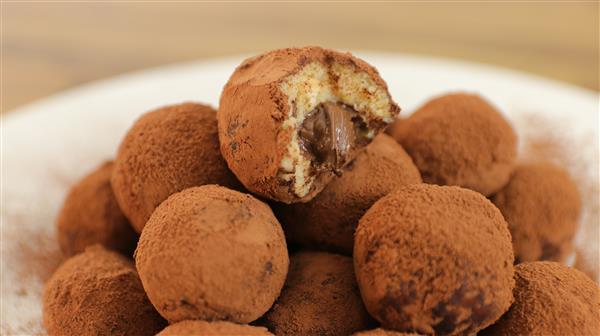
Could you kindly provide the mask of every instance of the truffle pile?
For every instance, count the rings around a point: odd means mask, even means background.
[[[474,94],[454,93],[432,99],[406,119],[397,119],[400,111],[376,69],[353,55],[316,47],[279,49],[248,59],[236,68],[223,89],[218,110],[199,103],[172,104],[144,114],[132,126],[123,139],[113,162],[103,164],[71,187],[56,221],[58,240],[67,259],[47,283],[44,295],[44,323],[50,335],[311,335],[339,336],[473,335],[599,334],[599,286],[581,273],[560,264],[570,254],[578,224],[581,202],[577,187],[563,168],[540,162],[517,162],[517,137],[510,124],[491,103]]]

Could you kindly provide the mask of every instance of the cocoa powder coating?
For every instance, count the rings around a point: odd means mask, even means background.
[[[399,332],[387,330],[380,328],[379,328],[371,330],[358,332],[352,335],[353,336],[420,336],[417,334],[413,333],[409,333]]]
[[[581,199],[576,185],[566,171],[557,166],[547,163],[520,164],[515,170],[508,184],[493,197],[493,202],[500,210],[508,223],[511,232],[516,262],[543,260],[563,261],[572,250],[572,241],[577,229],[581,210]]]
[[[402,145],[413,159],[425,182],[442,185],[456,185],[477,191],[487,196],[497,191],[507,183],[514,164],[517,151],[517,137],[511,126],[499,111],[479,96],[461,93],[455,93],[442,96],[429,101],[407,119],[399,121],[390,132]]]
[[[335,254],[305,251],[294,254],[291,258],[289,275],[280,297],[270,311],[264,316],[264,324],[277,335],[297,335],[346,336],[356,331],[366,329],[374,322],[367,312],[361,300],[354,273],[353,263],[351,258]]]
[[[169,326],[155,336],[233,336],[266,336],[273,335],[266,328],[253,326],[236,324],[231,322],[223,321],[213,321],[213,322],[197,320],[186,320],[173,324]]]
[[[577,270],[562,265],[558,263],[545,261],[546,262],[528,262],[517,265],[515,269],[516,285],[514,291],[515,302],[504,316],[492,326],[480,333],[487,336],[500,335],[598,335],[600,331],[600,290],[597,284]]]
[[[170,323],[191,319],[214,320],[227,320],[239,323],[248,323],[262,316],[272,305],[283,287],[289,263],[286,244],[282,229],[268,206],[250,195],[214,185],[206,185],[186,189],[171,196],[155,210],[141,235],[135,257],[136,263],[144,288],[155,307]]]
[[[496,321],[509,307],[512,301],[513,275],[513,254],[507,225],[497,208],[483,196],[473,191],[457,187],[417,184],[402,187],[379,200],[365,214],[357,227],[354,250],[354,260],[356,273],[363,300],[369,312],[386,328],[400,331],[442,335],[472,334]]]
[[[279,205],[274,208],[283,225],[289,240],[302,246],[328,250],[348,255],[352,255],[354,240],[354,232],[359,220],[373,203],[393,190],[406,184],[421,183],[421,178],[418,170],[403,148],[387,135],[381,134],[348,166],[342,176],[334,178],[321,193],[308,203],[298,203],[290,205]]]
[[[333,171],[321,174],[307,195],[299,198],[292,190],[291,181],[286,181],[279,176],[282,160],[288,152],[288,145],[294,130],[284,128],[283,124],[287,116],[291,114],[287,96],[280,90],[279,85],[288,77],[298,72],[306,65],[312,62],[327,64],[336,63],[350,65],[358,71],[366,73],[368,77],[387,92],[387,86],[374,67],[348,53],[342,53],[318,47],[305,47],[274,50],[246,60],[238,66],[225,86],[221,95],[218,113],[219,134],[222,153],[230,168],[248,190],[263,197],[286,203],[306,202],[318,194],[335,175]],[[374,119],[371,127],[378,132],[384,125],[383,121]],[[397,115],[400,110],[392,100],[390,113]]]
[[[155,334],[165,326],[166,322],[156,311],[147,298],[137,273],[132,262],[116,252],[109,251],[98,245],[87,248],[84,252],[69,259],[55,272],[46,285],[43,297],[43,313],[44,325],[50,335],[129,335],[134,336]]]
[[[101,165],[74,185],[73,185],[65,199],[56,221],[58,241],[63,254],[70,256],[84,251],[86,247],[96,244],[100,244],[112,250],[118,251],[131,257],[137,243],[138,236],[132,228],[119,206],[112,189],[110,182],[113,166],[113,162],[107,161]]]
[[[186,103],[165,107],[146,113],[135,122],[122,141],[117,154],[112,180],[114,191],[123,211],[130,220],[137,232],[141,232],[146,222],[156,207],[170,195],[189,187],[207,184],[216,184],[239,189],[239,183],[228,169],[220,153],[215,110],[204,104]]]

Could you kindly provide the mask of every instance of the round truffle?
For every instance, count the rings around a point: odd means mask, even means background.
[[[216,321],[212,322],[196,320],[186,320],[170,325],[158,334],[155,336],[180,336],[184,335],[191,336],[229,336],[233,335],[240,336],[272,336],[273,334],[263,327],[259,327],[237,324],[225,321]]]
[[[402,187],[377,201],[361,219],[357,228],[354,249],[354,261],[357,278],[363,300],[370,314],[382,323],[384,328],[408,332],[443,335],[473,334],[496,321],[509,307],[512,301],[513,275],[513,254],[507,225],[498,209],[482,195],[470,190],[454,187],[419,184]]]
[[[238,323],[248,323],[262,316],[272,305],[284,285],[289,262],[284,234],[279,223],[268,206],[250,195],[214,185],[187,188],[171,196],[155,210],[141,235],[135,255],[136,265],[145,289],[151,301],[160,313],[171,323],[190,319],[213,320],[227,320]]]
[[[455,185],[475,190],[487,196],[497,191],[507,183],[515,161],[517,150],[517,137],[510,124],[499,111],[479,96],[459,93],[438,97],[428,102],[407,119],[399,122],[390,133],[400,142],[418,167],[425,182],[442,185]]]
[[[217,184],[238,189],[239,183],[228,169],[220,153],[215,110],[208,106],[194,103],[168,106],[146,113],[134,123],[122,141],[118,151],[112,178],[112,183],[116,197],[122,209],[138,233],[142,231],[143,227],[156,207],[170,195],[189,187],[210,184]]]
[[[600,331],[600,290],[597,284],[590,279],[583,273],[555,262],[525,262],[516,266],[515,270],[516,285],[514,291],[515,302],[506,314],[492,326],[482,332],[480,335],[598,335]]]
[[[299,335],[346,336],[356,331],[363,330],[372,325],[373,321],[367,312],[362,302],[355,277],[353,263],[351,258],[335,254],[319,252],[299,252],[291,256],[289,274],[284,289],[276,303],[264,318],[265,325],[277,335]]]
[[[46,285],[43,297],[43,318],[45,327],[49,335],[153,335],[162,329],[167,323],[156,311],[147,298],[137,273],[132,262],[118,253],[107,250],[99,245],[86,248],[84,252],[68,259],[52,276]]]
[[[376,69],[348,53],[342,53],[317,47],[306,47],[275,50],[246,60],[235,70],[222,92],[218,114],[219,134],[223,156],[231,169],[248,190],[266,198],[286,203],[305,202],[316,196],[336,174],[341,174],[343,169],[385,126],[393,121],[399,112],[398,106],[392,101],[386,85],[379,75]]]
[[[100,244],[111,250],[115,250],[132,257],[138,237],[120,208],[113,192],[110,182],[113,167],[113,163],[109,161],[102,164],[89,174],[72,186],[59,213],[56,223],[59,244],[62,251],[65,255],[70,256],[84,251],[86,247],[96,244]]]
[[[363,331],[353,334],[353,336],[420,336],[417,334],[413,333],[409,333],[399,332],[387,330],[380,328],[375,329],[366,331]]]
[[[327,185],[323,191],[308,203],[298,203],[290,205],[282,205],[275,208],[290,241],[302,246],[327,250],[348,255],[352,254],[354,239],[354,232],[359,220],[373,203],[393,190],[401,186],[421,182],[421,178],[418,170],[402,147],[387,135],[381,134],[346,168],[343,175],[335,178]]]
[[[515,170],[508,184],[493,197],[493,201],[500,210],[508,223],[511,232],[516,262],[544,260],[563,261],[572,250],[572,241],[578,227],[578,222],[581,210],[581,201],[577,186],[563,169],[548,163],[520,164]]]

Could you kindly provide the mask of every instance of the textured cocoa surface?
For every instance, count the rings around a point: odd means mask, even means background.
[[[477,191],[487,196],[497,191],[506,183],[513,168],[517,150],[517,137],[512,127],[499,111],[482,98],[476,95],[461,93],[455,93],[438,97],[429,101],[408,118],[398,121],[389,132],[400,142],[418,167],[425,182],[443,185],[456,185]]]
[[[403,187],[377,201],[360,220],[356,233],[354,252],[355,269],[363,300],[369,312],[387,329],[425,334],[454,335],[474,333],[496,321],[509,307],[512,302],[512,289],[514,285],[513,253],[507,225],[497,208],[483,196],[471,190],[455,187],[418,184]]]
[[[170,323],[191,319],[214,320],[227,320],[239,323],[248,323],[262,316],[272,305],[284,284],[289,262],[284,235],[280,225],[268,206],[252,196],[215,185],[206,185],[186,189],[171,196],[156,209],[141,235],[135,257],[136,263],[144,288],[155,307]]]
[[[486,336],[503,335],[598,335],[600,331],[600,290],[597,284],[580,271],[565,266],[555,262],[543,261],[522,263],[516,266],[515,271],[516,285],[514,291],[515,301],[508,312],[495,324],[480,334]]]
[[[341,255],[321,252],[303,251],[291,256],[288,278],[280,296],[276,303],[263,319],[264,324],[277,335],[310,335],[333,336],[347,336],[356,331],[366,329],[374,323],[367,312],[362,302],[355,277],[352,259]]]
[[[165,107],[146,113],[134,123],[121,142],[115,162],[112,183],[116,197],[123,211],[130,220],[137,232],[141,232],[146,222],[156,207],[169,196],[188,187],[210,184],[217,184],[233,188],[240,188],[239,183],[228,169],[220,153],[217,131],[216,112],[210,106],[194,103],[186,103]]]
[[[120,254],[107,250],[99,245],[86,248],[84,252],[69,259],[55,272],[46,285],[43,300],[44,325],[49,335],[152,335],[159,331],[166,325],[166,321],[158,314],[148,299],[132,262]]]
[[[233,336],[266,336],[273,335],[265,328],[246,325],[242,325],[224,321],[214,321],[214,322],[195,320],[189,320],[176,323],[169,326],[155,336]]]
[[[118,251],[131,257],[136,246],[138,237],[120,208],[116,199],[110,183],[113,167],[113,162],[105,162],[75,184],[71,188],[58,215],[56,223],[59,243],[62,251],[65,255],[70,256],[84,251],[86,247],[96,244],[100,244],[110,249]]]
[[[278,204],[274,206],[274,210],[282,222],[287,236],[290,241],[305,247],[328,250],[347,255],[352,255],[354,240],[354,232],[359,220],[373,203],[393,190],[407,184],[421,183],[421,178],[418,170],[410,158],[400,145],[387,135],[381,134],[348,166],[342,176],[334,178],[321,193],[309,202],[288,205]]]
[[[581,211],[581,199],[576,185],[566,171],[555,165],[547,163],[532,163],[519,165],[515,170],[508,184],[493,197],[493,202],[500,210],[508,223],[511,232],[516,262],[543,260],[563,261],[572,250],[573,239],[577,229]]]

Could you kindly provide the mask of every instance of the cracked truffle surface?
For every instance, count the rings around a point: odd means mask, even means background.
[[[600,291],[597,284],[577,270],[567,267],[555,262],[528,262],[517,265],[515,269],[516,285],[514,291],[515,302],[507,313],[493,325],[480,334],[485,336],[500,335],[598,335],[600,331]]]
[[[223,156],[231,169],[247,189],[266,198],[287,203],[292,203],[308,201],[321,191],[336,174],[341,174],[343,170],[378,133],[398,115],[399,109],[388,93],[387,86],[373,67],[348,53],[341,53],[317,47],[306,47],[275,50],[246,60],[235,70],[222,92],[218,114],[219,134]]]
[[[144,114],[131,127],[122,141],[115,162],[112,183],[116,197],[122,209],[138,233],[142,231],[145,224],[156,207],[170,195],[189,187],[210,184],[217,184],[233,188],[239,188],[239,183],[228,169],[220,153],[215,110],[208,106],[194,103],[167,106]]]
[[[348,255],[352,255],[354,240],[354,232],[359,220],[373,203],[393,190],[401,186],[421,182],[421,178],[418,170],[406,152],[391,138],[384,134],[380,134],[374,140],[346,169],[342,176],[334,178],[325,188],[322,192],[309,202],[286,205],[278,205],[274,208],[282,222],[289,240],[302,246],[328,250]]]
[[[493,197],[493,201],[500,210],[508,223],[512,237],[516,262],[543,260],[563,261],[572,250],[572,242],[577,229],[581,210],[581,199],[576,185],[565,170],[548,163],[522,164],[516,168],[508,184]]]
[[[128,256],[132,256],[138,237],[120,208],[113,192],[110,182],[113,166],[113,162],[107,161],[72,186],[64,201],[56,222],[59,244],[62,251],[65,255],[70,256],[84,251],[86,247],[96,244],[100,244],[112,250],[118,251]]]
[[[46,285],[43,298],[43,311],[44,325],[49,335],[152,335],[159,331],[166,325],[166,321],[158,314],[148,299],[132,262],[116,252],[109,251],[98,245],[87,248],[84,252],[68,259],[52,276]]]
[[[397,123],[390,132],[412,157],[425,182],[441,185],[456,185],[477,191],[487,196],[497,191],[507,183],[515,161],[517,150],[517,136],[509,123],[499,111],[479,96],[461,93],[455,93],[442,96],[429,101],[408,118]]]
[[[497,208],[483,196],[473,191],[457,187],[418,184],[401,187],[378,201],[365,214],[357,227],[354,250],[354,260],[356,273],[363,300],[369,312],[387,329],[425,334],[454,335],[475,333],[496,321],[509,307],[512,302],[513,274],[513,254],[507,225]]]
[[[273,336],[266,328],[253,326],[236,324],[231,322],[223,321],[213,321],[213,322],[197,320],[186,320],[170,325],[158,334],[156,336],[229,336]]]
[[[354,273],[352,259],[348,257],[329,253],[303,251],[291,256],[289,275],[281,295],[273,307],[264,317],[264,322],[276,335],[299,335],[346,336],[356,331],[370,327],[373,321],[368,314],[361,300]]]
[[[135,257],[137,269],[148,296],[161,315],[171,323],[191,319],[214,320],[227,320],[239,323],[248,323],[262,316],[272,305],[284,284],[289,262],[284,235],[279,223],[268,206],[252,196],[215,185],[187,188],[171,196],[155,210],[141,235]]]

